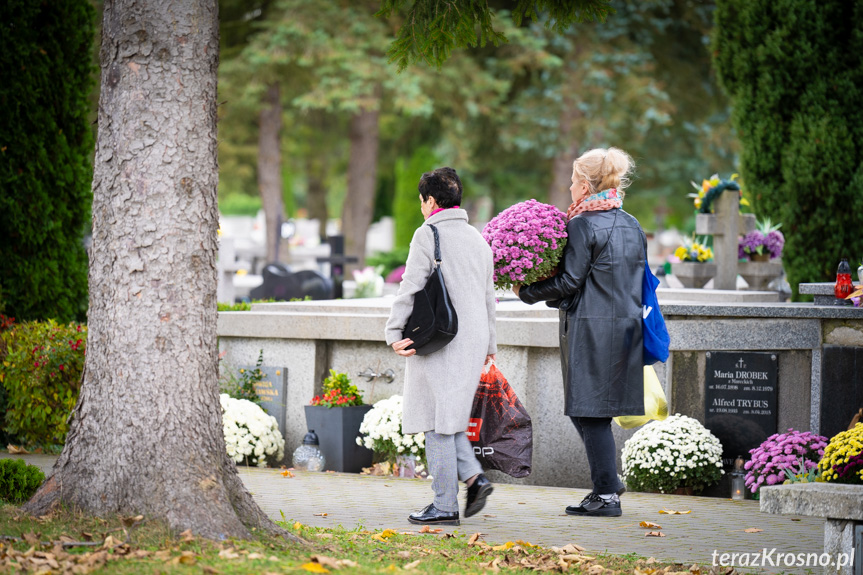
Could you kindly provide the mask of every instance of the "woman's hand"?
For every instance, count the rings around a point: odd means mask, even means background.
[[[485,364],[486,366],[490,364],[489,363],[496,360],[496,354],[490,354],[486,356]]]
[[[518,284],[516,284],[512,286],[512,290],[518,298],[519,295],[519,291],[521,286]]]
[[[404,357],[409,357],[416,354],[416,349],[406,350],[405,348],[413,344],[413,340],[407,338],[392,344],[392,347],[397,354]]]

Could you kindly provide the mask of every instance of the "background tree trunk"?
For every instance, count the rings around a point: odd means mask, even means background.
[[[327,227],[328,213],[326,192],[324,159],[320,155],[312,154],[308,154],[306,161],[307,193],[307,202],[308,218],[319,220],[319,237],[321,242],[325,242],[327,236],[326,227]]]
[[[260,115],[258,161],[258,185],[262,200],[262,206],[265,213],[267,262],[277,261],[277,254],[280,243],[280,223],[284,221],[284,207],[281,170],[280,135],[282,124],[282,110],[280,98],[280,86],[276,83],[268,85]],[[278,254],[284,259],[285,254]]]
[[[582,115],[571,98],[566,98],[561,112],[559,124],[560,140],[563,144],[561,149],[555,156],[552,163],[552,182],[549,189],[549,203],[565,212],[572,201],[570,189],[574,162],[578,155],[579,149],[579,143],[575,136],[575,123]]]
[[[371,223],[374,206],[379,137],[379,113],[377,109],[366,109],[352,117],[350,127],[350,156],[348,169],[347,190],[342,213],[342,231],[345,237],[345,250],[347,255],[359,257],[359,267],[364,265],[366,234]]]
[[[218,46],[217,0],[117,0],[105,2],[101,51],[102,78],[93,187],[93,240],[90,264],[89,340],[82,387],[65,446],[49,478],[23,509],[39,516],[61,501],[97,515],[112,513],[139,514],[166,521],[175,530],[189,529],[207,538],[247,537],[252,526],[272,532],[283,532],[265,516],[242,485],[235,466],[226,454],[217,385],[216,308],[217,195],[216,124],[216,77]]]

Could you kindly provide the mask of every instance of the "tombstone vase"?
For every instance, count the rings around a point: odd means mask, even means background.
[[[746,281],[750,290],[765,290],[770,282],[781,275],[783,270],[781,259],[775,259],[768,261],[742,261],[738,263],[738,272]]]
[[[703,263],[699,262],[677,262],[672,264],[672,268],[671,273],[687,288],[702,288],[711,279],[716,275],[717,269],[716,264],[707,262]]]
[[[341,472],[360,473],[364,467],[371,467],[373,452],[366,448],[357,444],[357,438],[360,434],[359,428],[366,413],[372,409],[372,405],[357,406],[345,407],[305,406],[305,412],[307,428],[314,431],[319,438],[320,449],[326,460],[326,470]]]

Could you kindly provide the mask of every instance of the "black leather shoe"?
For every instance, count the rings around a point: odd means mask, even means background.
[[[459,512],[446,512],[438,510],[433,503],[422,510],[414,513],[409,516],[408,521],[413,524],[424,525],[460,525],[459,516]]]
[[[591,493],[577,506],[570,506],[566,507],[565,511],[568,515],[587,516],[617,517],[622,515],[622,511],[619,498],[616,497],[609,501],[605,500],[597,494]]]
[[[481,473],[467,489],[467,497],[465,513],[465,517],[471,517],[480,511],[485,505],[487,496],[493,492],[493,484],[487,479],[485,475]]]

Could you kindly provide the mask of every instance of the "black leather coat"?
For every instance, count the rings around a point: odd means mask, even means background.
[[[543,300],[560,309],[560,344],[565,396],[565,414],[569,416],[592,417],[609,417],[644,414],[643,383],[642,288],[645,260],[646,239],[637,219],[620,209],[585,212],[571,219],[567,226],[568,240],[557,274],[551,278],[521,287],[519,294],[521,300],[530,304]]]

